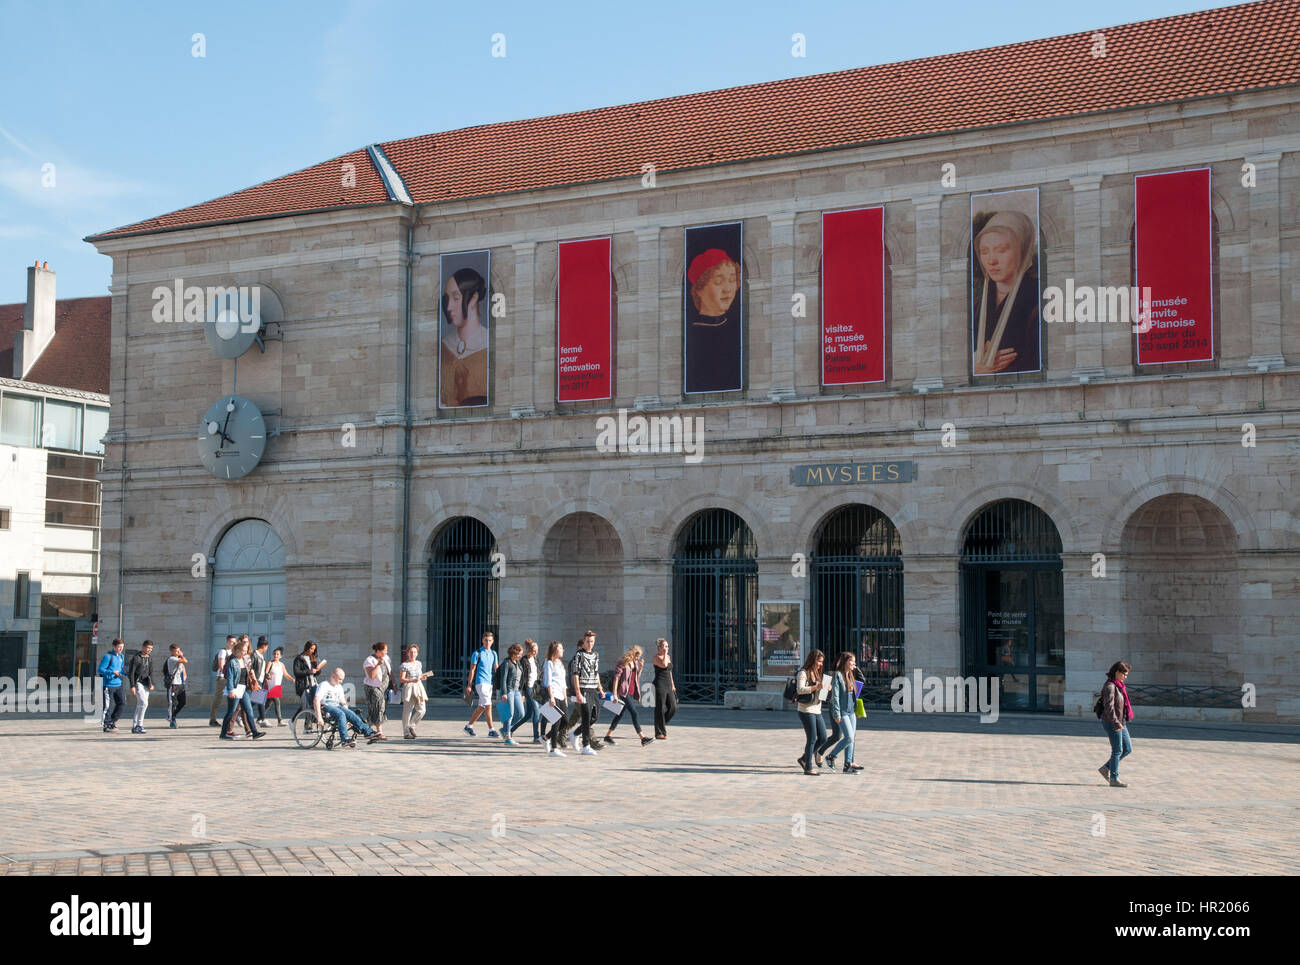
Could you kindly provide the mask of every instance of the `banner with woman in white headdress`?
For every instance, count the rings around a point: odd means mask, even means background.
[[[1041,368],[1040,291],[1038,229],[1038,192],[1037,188],[975,195],[971,199],[972,341],[972,374],[976,376],[1038,372]]]

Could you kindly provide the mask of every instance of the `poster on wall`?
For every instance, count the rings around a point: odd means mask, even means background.
[[[803,663],[803,651],[801,642],[801,602],[786,600],[758,601],[759,638],[759,660],[758,679],[783,680],[794,675]]]
[[[825,213],[822,217],[822,385],[847,385],[883,382],[885,378],[885,341],[884,208],[877,207]]]
[[[1038,372],[1041,368],[1041,358],[1038,188],[971,195],[971,299],[972,375],[977,376]]]
[[[683,287],[684,319],[684,390],[686,394],[738,391],[743,388],[743,280],[742,275],[743,225],[735,223],[685,228],[685,269]]]
[[[439,409],[482,407],[489,404],[490,357],[489,336],[489,308],[490,250],[474,251],[440,255],[439,366]]]
[[[1212,222],[1209,168],[1135,177],[1134,284],[1140,294],[1140,309],[1150,315],[1138,323],[1148,330],[1137,334],[1137,363],[1143,365],[1213,360],[1212,251]]]
[[[613,291],[611,269],[611,242],[608,237],[560,243],[558,257],[557,300],[557,402],[607,400],[612,397]]]

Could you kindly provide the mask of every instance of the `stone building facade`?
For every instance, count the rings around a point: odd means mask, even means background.
[[[780,689],[753,676],[756,600],[803,600],[806,647],[885,640],[897,669],[943,675],[991,672],[975,588],[988,577],[970,546],[977,519],[1039,535],[1032,560],[1004,547],[998,566],[1027,573],[1037,592],[1030,669],[1003,681],[1004,707],[1086,714],[1107,666],[1124,658],[1157,714],[1300,719],[1300,368],[1300,72],[1286,84],[1028,120],[1006,115],[964,129],[659,171],[649,187],[637,161],[626,176],[439,200],[413,193],[412,147],[385,145],[363,185],[377,200],[123,228],[90,239],[113,260],[112,421],[104,467],[101,614],[106,636],[180,643],[203,660],[227,628],[262,628],[292,653],[309,637],[354,676],[371,641],[418,643],[448,684],[484,624],[505,640],[573,641],[591,626],[606,664],[626,646],[675,639],[680,686],[704,701],[731,689]],[[1132,283],[1135,174],[1211,168],[1217,344],[1214,363],[1137,368],[1127,326],[1045,323],[1041,373],[982,381],[970,375],[970,194],[1037,186],[1040,195],[1044,285]],[[818,302],[822,212],[884,205],[889,363],[884,384],[841,389],[821,385]],[[746,324],[744,392],[687,399],[682,392],[683,227],[743,220]],[[610,235],[616,299],[615,384],[612,402],[556,403],[557,242]],[[505,295],[504,316],[493,319],[491,406],[451,412],[437,408],[439,253],[490,249],[492,293]],[[232,360],[214,357],[198,325],[154,321],[155,288],[185,285],[262,285],[277,295],[285,318],[264,347]],[[264,461],[245,479],[226,483],[205,472],[195,453],[195,425],[212,400],[236,390],[265,412],[271,436]],[[703,418],[704,458],[597,451],[598,419],[618,412]],[[850,572],[850,603],[818,598],[843,584],[816,571],[831,524],[888,532],[888,561]],[[916,478],[901,482],[795,485],[796,466],[910,461]],[[807,314],[791,316],[796,294],[806,296]]]

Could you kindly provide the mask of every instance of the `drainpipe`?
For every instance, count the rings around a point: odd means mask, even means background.
[[[411,357],[412,345],[413,238],[415,225],[418,218],[419,206],[412,206],[412,220],[408,226],[406,248],[406,287],[405,300],[403,433],[403,504],[400,536],[402,543],[400,596],[401,600],[400,654],[404,654],[408,645],[409,599],[409,539],[412,463]]]

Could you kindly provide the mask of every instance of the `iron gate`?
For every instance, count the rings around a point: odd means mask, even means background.
[[[457,517],[444,526],[435,540],[428,568],[428,638],[423,667],[436,673],[427,685],[432,696],[459,696],[463,691],[468,671],[468,661],[484,632],[499,633],[499,580],[492,575],[496,539],[486,525],[472,517]]]
[[[966,675],[999,677],[1001,709],[1009,711],[1064,711],[1064,638],[1062,544],[1056,526],[1043,510],[1023,500],[1007,499],[986,506],[967,526],[961,561],[962,635]]]
[[[827,665],[833,666],[841,652],[852,651],[864,680],[862,698],[869,704],[888,704],[892,696],[889,680],[905,674],[903,568],[901,545],[896,528],[888,517],[873,507],[857,504],[840,508],[826,520],[819,532],[811,565],[812,615],[810,639],[826,654]]]
[[[726,690],[750,690],[756,687],[756,613],[758,567],[752,531],[740,517],[727,510],[714,509],[698,513],[688,521],[679,538],[673,562],[673,613],[674,677],[680,701],[689,702],[721,703]]]

